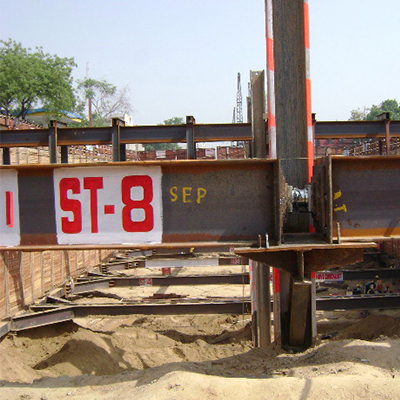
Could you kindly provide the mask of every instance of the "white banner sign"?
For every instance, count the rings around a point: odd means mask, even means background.
[[[19,215],[18,192],[18,174],[16,170],[0,170],[0,183],[1,181],[0,190],[0,246],[16,246],[20,244],[20,226]]]
[[[81,168],[59,168],[54,170],[54,183],[57,235],[59,244],[77,244],[81,243],[94,244],[127,243],[162,243],[162,225],[161,168],[157,166],[143,168],[130,166],[126,167],[110,168],[97,166]]]

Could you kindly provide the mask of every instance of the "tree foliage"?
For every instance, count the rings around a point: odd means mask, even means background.
[[[17,117],[25,118],[28,111],[36,107],[42,107],[56,116],[62,110],[71,111],[75,105],[75,97],[72,84],[73,80],[71,76],[72,70],[76,65],[73,58],[63,58],[45,53],[40,46],[35,49],[25,48],[20,44],[10,39],[6,41],[0,41],[0,110],[7,115],[15,113]]]
[[[374,120],[380,114],[384,112],[389,112],[390,114],[390,118],[396,120],[400,120],[400,106],[397,100],[395,99],[387,99],[382,102],[378,105],[373,105],[370,110],[367,116],[366,115],[366,120]]]
[[[370,109],[365,107],[363,109],[359,109],[361,108],[351,110],[351,115],[349,119],[351,121],[358,121],[365,120],[367,115],[368,115]]]
[[[350,120],[376,120],[377,116],[385,112],[390,112],[390,118],[396,120],[400,120],[400,107],[399,102],[395,99],[387,99],[383,101],[378,105],[373,105],[369,108],[365,107],[362,111],[361,109],[352,110]]]
[[[163,121],[165,122],[161,125],[177,125],[184,124],[184,119],[181,117],[173,117]]]
[[[118,91],[118,87],[104,80],[97,80],[92,78],[88,78],[78,81],[78,95],[79,101],[76,111],[83,113],[86,109],[88,100],[90,99],[93,107],[92,115],[93,121],[93,126],[105,126],[110,125],[111,119],[115,114],[128,114],[133,110],[128,96],[128,86]],[[87,126],[88,124],[88,119],[84,119],[81,124]]]
[[[175,150],[180,148],[179,144],[175,143],[152,143],[150,144],[145,144],[144,146],[146,151],[167,150]],[[184,124],[184,121],[182,117],[173,117],[166,120],[164,120],[163,124],[158,124],[161,125],[177,125]]]

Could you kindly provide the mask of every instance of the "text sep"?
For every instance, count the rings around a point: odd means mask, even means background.
[[[190,203],[195,202],[198,204],[200,204],[207,194],[207,190],[205,188],[201,188],[183,187],[180,190],[177,186],[173,186],[170,188],[171,202],[177,202],[181,197],[182,203]]]

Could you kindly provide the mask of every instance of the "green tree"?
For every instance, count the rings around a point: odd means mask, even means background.
[[[166,120],[164,120],[163,124],[159,124],[162,125],[177,125],[184,124],[184,119],[181,117],[173,117]]]
[[[371,107],[369,112],[366,117],[366,120],[372,120],[376,119],[376,117],[384,112],[389,112],[390,114],[390,118],[396,120],[400,120],[400,106],[397,100],[395,99],[386,99],[378,105],[374,105]]]
[[[76,111],[80,113],[84,113],[87,107],[88,102],[90,99],[92,106],[92,110],[93,126],[105,126],[110,125],[112,117],[117,114],[128,114],[133,110],[128,96],[128,86],[118,91],[118,87],[104,80],[97,80],[92,78],[88,78],[78,81],[78,94],[79,102]],[[85,118],[79,125],[84,126],[88,126],[88,119]]]
[[[377,116],[385,112],[389,112],[391,119],[400,120],[400,107],[399,102],[395,99],[387,99],[383,101],[378,105],[373,105],[369,108],[365,107],[363,110],[359,109],[353,110],[351,112],[351,116],[349,120],[376,120]]]
[[[369,108],[365,107],[363,109],[359,109],[361,108],[351,110],[351,115],[349,119],[351,121],[358,121],[365,120],[370,110]]]
[[[179,144],[175,143],[152,143],[150,144],[145,144],[144,147],[146,151],[167,150],[176,150],[180,148]],[[165,120],[164,120],[163,124],[158,124],[161,125],[177,125],[184,124],[184,119],[181,117],[172,117],[172,118]]]
[[[40,46],[35,49],[25,48],[10,38],[8,41],[0,41],[0,110],[7,115],[15,114],[19,118],[24,118],[30,109],[37,107],[42,107],[57,116],[60,110],[73,111],[75,104],[75,97],[72,84],[73,80],[71,76],[72,70],[76,65],[73,58],[63,58],[45,53]]]

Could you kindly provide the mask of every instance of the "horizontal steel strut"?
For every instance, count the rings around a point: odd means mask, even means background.
[[[33,308],[39,312],[16,317],[0,328],[0,337],[5,335],[9,332],[35,328],[61,322],[69,321],[76,317],[80,317],[102,315],[129,315],[134,314],[169,315],[192,314],[236,314],[249,313],[251,305],[250,299],[240,300],[236,299],[230,300],[194,302],[176,303],[158,303],[144,304],[92,305],[50,306],[37,306]],[[389,309],[400,308],[400,294],[390,294],[388,295],[371,295],[347,297],[326,297],[317,299],[317,310],[323,311],[346,310],[383,309]],[[46,309],[47,307],[47,311],[38,311]]]
[[[315,121],[315,139],[342,139],[346,138],[361,139],[374,139],[386,137],[385,121]],[[140,143],[186,142],[186,125],[177,125],[163,126],[154,126],[120,127],[120,144]],[[250,123],[236,123],[234,124],[194,124],[195,133],[194,142],[233,141],[252,141],[252,128]],[[57,145],[65,146],[90,145],[101,145],[112,144],[112,127],[92,128],[57,128]],[[10,130],[0,130],[0,148],[15,147],[28,147],[49,146],[49,129]],[[400,121],[390,121],[390,136],[394,138],[400,137]]]

